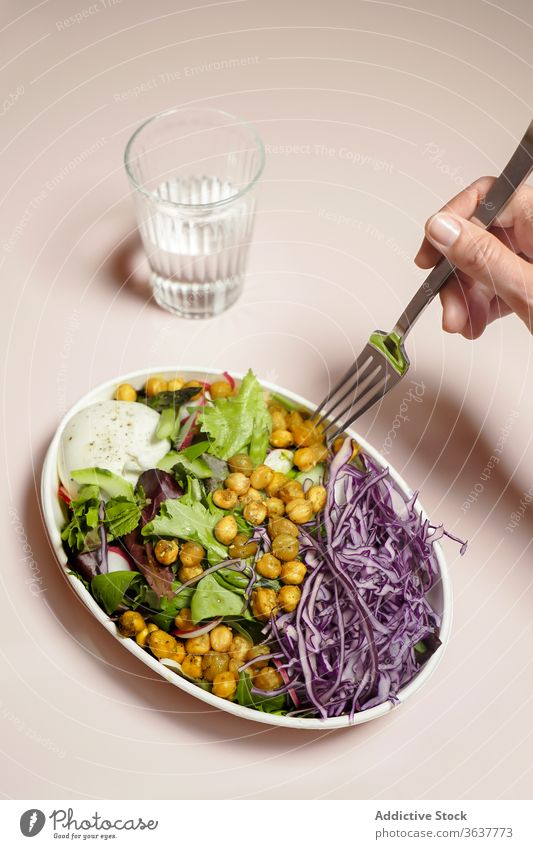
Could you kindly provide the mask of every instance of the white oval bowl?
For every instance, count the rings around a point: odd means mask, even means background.
[[[169,669],[130,639],[121,637],[114,623],[98,605],[79,579],[68,573],[68,565],[60,534],[64,519],[58,499],[58,452],[62,434],[69,419],[80,410],[93,403],[112,398],[117,385],[127,382],[140,389],[149,375],[158,374],[170,378],[177,374],[188,379],[214,380],[216,374],[210,369],[197,367],[153,367],[120,376],[101,384],[86,394],[69,410],[60,423],[48,449],[43,466],[41,482],[41,497],[45,524],[55,555],[73,590],[94,616],[126,649],[168,682],[212,706],[242,718],[276,726],[325,731],[364,723],[383,716],[403,703],[423,686],[439,664],[449,637],[452,618],[452,595],[450,579],[441,547],[437,542],[433,547],[440,574],[440,580],[432,589],[428,597],[433,608],[441,618],[440,637],[442,644],[411,681],[399,691],[397,706],[388,702],[356,714],[351,723],[347,715],[325,719],[278,716],[254,710],[215,696]],[[370,444],[356,432],[350,429],[348,433],[353,436],[363,449],[382,468],[388,467],[390,476],[396,486],[409,498],[413,493],[402,478]],[[314,405],[298,395],[268,382],[261,381],[262,386],[312,411]],[[426,515],[418,499],[414,508],[419,514]],[[236,379],[241,380],[243,375],[235,374]]]

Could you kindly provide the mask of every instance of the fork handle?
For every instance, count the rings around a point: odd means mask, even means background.
[[[502,211],[518,188],[528,177],[533,169],[533,121],[532,121],[508,163],[487,194],[477,207],[471,219],[485,228],[490,227],[497,215]],[[413,297],[395,325],[391,335],[395,334],[401,343],[422,313],[454,272],[456,267],[444,256],[429,274]]]

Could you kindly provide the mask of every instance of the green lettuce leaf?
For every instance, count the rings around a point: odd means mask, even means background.
[[[87,536],[99,526],[99,490],[97,486],[87,485],[81,488],[78,496],[69,506],[71,513],[70,519],[62,530],[61,537],[71,549],[81,551],[85,546]]]
[[[206,619],[222,616],[236,616],[241,613],[243,601],[240,595],[221,586],[216,580],[212,573],[199,581],[191,602],[191,616],[194,624]]]
[[[208,509],[200,502],[185,503],[183,499],[168,499],[162,503],[159,514],[150,522],[143,527],[142,531],[143,537],[156,536],[176,537],[201,544],[207,550],[209,563],[214,565],[228,558],[226,547],[219,543],[214,534],[214,528],[219,518],[223,515],[221,511],[214,512]]]
[[[110,615],[116,610],[123,601],[126,591],[132,587],[135,582],[142,582],[142,576],[137,572],[126,570],[103,574],[95,576],[91,582],[91,590],[94,597],[106,611]]]
[[[234,397],[218,399],[206,405],[200,414],[199,421],[203,430],[210,438],[209,453],[225,460],[240,452],[247,450],[254,464],[260,464],[266,456],[271,428],[271,418],[266,405],[262,387],[250,369],[241,383],[238,395]]]
[[[190,607],[195,591],[195,587],[187,587],[172,599],[162,598],[160,604],[160,610],[150,615],[150,620],[162,630],[169,631],[174,625],[174,620],[178,612],[185,607]]]
[[[281,715],[286,713],[285,707],[286,701],[285,695],[281,694],[277,696],[263,696],[252,693],[252,677],[245,671],[239,672],[239,679],[236,692],[236,700],[240,705],[257,709],[267,713],[275,713]]]
[[[122,496],[118,496],[109,500],[105,506],[105,521],[107,529],[113,538],[117,538],[126,535],[135,529],[139,523],[141,516],[141,509],[138,504]]]

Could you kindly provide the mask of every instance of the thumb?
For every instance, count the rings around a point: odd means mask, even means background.
[[[498,238],[472,221],[446,213],[437,213],[426,223],[426,235],[429,241],[461,271],[474,280],[479,293],[489,300],[498,296],[523,320],[531,331],[533,330],[533,267],[501,242]]]

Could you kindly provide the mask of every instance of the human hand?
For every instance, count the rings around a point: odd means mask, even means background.
[[[460,333],[468,339],[477,339],[489,323],[514,311],[533,333],[533,187],[523,186],[515,194],[507,206],[491,226],[491,233],[469,219],[495,181],[495,177],[482,177],[457,195],[426,223],[424,239],[414,262],[421,268],[432,268],[444,254],[457,268],[459,273],[450,279],[441,291],[440,296],[443,307],[443,329],[451,333]]]

